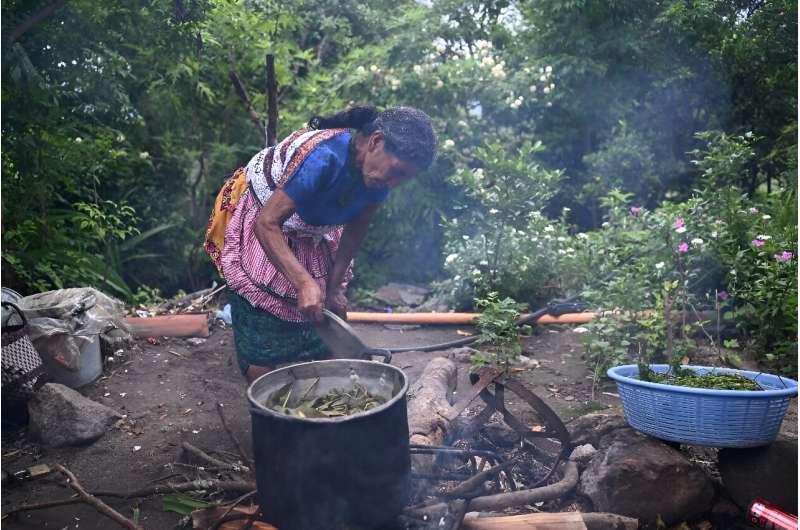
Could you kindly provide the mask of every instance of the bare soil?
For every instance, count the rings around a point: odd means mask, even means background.
[[[181,443],[185,441],[229,461],[236,460],[235,447],[221,425],[215,403],[222,402],[229,425],[251,455],[252,441],[245,382],[235,363],[232,330],[215,326],[209,339],[197,346],[184,339],[159,339],[156,345],[142,339],[107,366],[101,379],[79,390],[86,396],[126,414],[126,418],[97,441],[84,447],[51,449],[28,440],[25,432],[3,433],[2,468],[11,473],[37,463],[62,464],[72,471],[88,490],[131,490],[154,483],[157,479],[182,470],[168,465],[181,461]],[[565,422],[580,415],[600,410],[622,413],[613,383],[605,382],[593,390],[589,372],[582,361],[579,335],[568,329],[539,329],[537,334],[524,340],[525,354],[539,362],[541,366],[518,374],[525,384],[553,408]],[[18,514],[4,519],[1,524],[9,529],[110,529],[116,525],[86,505],[73,505]],[[437,343],[460,338],[459,331],[473,332],[470,327],[408,327],[358,324],[354,327],[368,345],[379,347],[406,347]],[[17,505],[69,497],[71,492],[61,486],[55,472],[47,477],[3,485],[2,512]],[[159,495],[143,499],[103,499],[120,512],[130,517],[137,506],[140,510],[142,525],[149,530],[174,528],[181,516],[163,511]],[[419,376],[429,360],[442,352],[395,354],[393,364],[404,370],[412,382]],[[797,405],[794,399],[781,431],[785,435],[797,438]],[[457,392],[469,388],[469,363],[465,356],[456,357],[459,370]],[[513,396],[506,396],[508,407],[521,418],[532,417],[525,404],[515,402]],[[186,470],[187,477],[193,478],[191,470]]]

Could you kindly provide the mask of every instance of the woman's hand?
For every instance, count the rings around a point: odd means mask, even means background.
[[[298,291],[298,309],[305,317],[314,322],[320,322],[323,318],[323,299],[322,292],[317,283],[312,280],[303,284]]]
[[[325,301],[326,308],[328,309],[344,320],[347,320],[347,309],[348,301],[346,297],[344,289],[340,286],[333,286],[328,288]]]

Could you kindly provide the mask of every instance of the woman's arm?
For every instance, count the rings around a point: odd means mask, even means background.
[[[274,264],[295,287],[298,292],[298,310],[312,321],[320,321],[322,317],[323,297],[320,288],[310,275],[296,259],[285,240],[281,228],[283,224],[296,210],[296,204],[283,190],[277,189],[262,207],[257,219],[254,229],[254,233],[270,261]]]
[[[334,266],[327,280],[326,304],[330,310],[346,319],[346,311],[347,301],[344,294],[343,281],[347,270],[354,256],[364,239],[372,219],[379,208],[378,203],[367,207],[363,210],[349,223],[345,227],[336,255]]]

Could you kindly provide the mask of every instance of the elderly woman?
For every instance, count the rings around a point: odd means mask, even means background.
[[[372,107],[355,107],[332,116],[311,118],[308,129],[296,131],[277,145],[261,151],[228,179],[218,195],[206,236],[205,247],[230,289],[234,335],[239,367],[249,382],[272,369],[276,364],[327,357],[327,352],[311,323],[321,320],[323,307],[345,317],[346,311],[345,288],[352,275],[351,262],[364,238],[372,218],[391,189],[414,177],[432,164],[437,144],[429,117],[419,110],[403,106],[379,112]]]

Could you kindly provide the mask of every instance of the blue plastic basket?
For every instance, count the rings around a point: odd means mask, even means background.
[[[658,438],[675,442],[714,447],[754,447],[769,444],[775,439],[791,398],[797,394],[798,382],[784,377],[755,372],[723,368],[695,366],[682,366],[699,374],[710,373],[736,373],[754,380],[762,386],[763,391],[743,391],[694,388],[639,381],[637,365],[625,365],[609,369],[608,376],[616,381],[618,390],[628,422],[635,429]],[[669,365],[649,365],[654,372],[664,373],[669,370]]]

